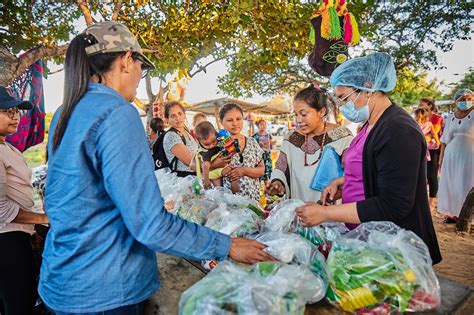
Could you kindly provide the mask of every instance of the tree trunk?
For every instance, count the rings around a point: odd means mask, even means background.
[[[18,62],[17,58],[12,54],[5,48],[0,46],[0,70],[1,68],[0,85],[3,86],[7,86],[16,77],[17,62]]]
[[[82,12],[87,26],[94,24],[94,21],[91,15],[91,13],[87,5],[87,1],[77,0],[74,2],[77,2],[76,3]],[[120,6],[121,8],[121,5]]]
[[[35,49],[30,52],[23,55],[18,58],[12,54],[4,47],[0,47],[0,67],[3,72],[0,78],[0,85],[7,86],[14,80],[28,69],[28,67],[40,59],[53,57],[57,56],[64,55],[68,47],[68,44],[54,47],[42,47]]]
[[[470,232],[471,228],[472,217],[474,206],[474,188],[471,188],[471,189],[466,198],[461,210],[456,226],[456,230],[462,232]]]

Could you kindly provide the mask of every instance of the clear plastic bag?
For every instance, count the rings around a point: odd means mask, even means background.
[[[165,201],[166,206],[167,210],[173,210],[178,202],[180,196],[189,194],[192,195],[194,194],[194,189],[196,178],[195,176],[179,177],[174,173],[167,169],[160,169],[155,171],[155,176],[159,185],[161,195]]]
[[[354,230],[335,240],[327,260],[327,264],[330,287],[327,293],[328,300],[347,311],[362,314],[367,314],[371,312],[399,312],[426,311],[438,307],[440,302],[440,289],[438,280],[433,270],[429,250],[422,240],[415,233],[403,229],[390,222],[370,222],[362,224]]]
[[[283,263],[300,265],[305,266],[314,274],[315,278],[310,281],[315,281],[313,284],[316,290],[312,292],[312,296],[305,299],[311,302],[311,303],[316,302],[324,298],[327,288],[327,277],[325,263],[325,259],[318,251],[315,246],[305,239],[300,236],[293,233],[277,232],[265,232],[258,235],[255,239],[260,242],[268,246],[264,250]]]
[[[265,219],[264,231],[271,231],[288,232],[290,229],[296,216],[295,209],[300,206],[304,205],[303,201],[295,199],[290,199],[282,202],[276,205],[270,212],[266,220]]]
[[[300,220],[297,219],[292,222],[292,226],[290,227],[290,231],[299,235],[310,241],[313,244],[318,247],[318,249],[326,258],[330,251],[331,247],[331,243],[336,239],[342,235],[346,234],[349,230],[344,224],[335,222],[325,222],[319,225],[311,227],[305,227],[301,224]]]
[[[220,203],[225,203],[227,206],[237,208],[235,209],[243,208],[247,208],[251,210],[256,213],[259,217],[264,218],[265,216],[264,212],[256,201],[251,200],[243,196],[234,194],[228,189],[220,187],[216,187],[218,188],[211,189],[204,192],[205,197]]]
[[[254,212],[247,208],[235,209],[227,210],[226,204],[221,204],[218,208],[212,211],[208,216],[205,226],[231,236],[236,237],[250,237],[260,232],[261,227],[263,224],[263,220],[259,217]]]
[[[31,182],[33,187],[40,193],[44,195],[46,179],[48,169],[48,165],[46,163],[45,165],[41,165],[36,167],[32,169],[32,175]]]
[[[207,199],[189,194],[187,195],[182,195],[179,200],[176,206],[176,211],[175,209],[174,214],[179,216],[184,219],[201,225],[205,224],[210,213],[219,208],[219,204],[212,200]]]
[[[301,265],[291,265],[274,262],[266,262],[258,263],[252,266],[239,265],[226,261],[221,263],[204,278],[183,293],[179,303],[179,314],[187,315],[218,314],[303,314],[305,305],[318,287],[317,277],[306,267]]]

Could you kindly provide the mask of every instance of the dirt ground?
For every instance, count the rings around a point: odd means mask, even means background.
[[[455,229],[455,224],[445,224],[442,217],[437,215],[433,215],[433,219],[443,259],[442,262],[435,266],[435,270],[438,274],[454,280],[459,281],[468,285],[474,288],[474,268],[473,264],[474,258],[474,233],[469,234],[465,233],[457,233]]]

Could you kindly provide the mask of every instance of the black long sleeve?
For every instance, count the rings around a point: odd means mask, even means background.
[[[377,170],[377,195],[371,197],[365,200],[358,202],[357,206],[359,218],[362,222],[371,221],[386,221],[399,222],[408,216],[412,210],[416,197],[416,188],[418,184],[418,175],[422,162],[420,158],[422,155],[423,144],[420,138],[412,128],[403,128],[392,131],[382,145],[377,151],[374,156]]]
[[[441,262],[441,256],[430,212],[426,184],[426,142],[421,130],[413,118],[398,106],[392,105],[385,111],[368,136],[364,145],[362,168],[365,198],[366,199],[357,203],[357,209],[359,217],[362,222],[373,221],[390,221],[405,229],[413,231],[423,240],[429,249],[433,263]]]

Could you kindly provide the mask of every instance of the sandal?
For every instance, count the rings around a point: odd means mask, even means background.
[[[446,217],[443,221],[443,223],[449,224],[453,224],[457,222],[457,218],[455,217]]]

